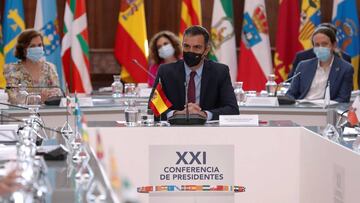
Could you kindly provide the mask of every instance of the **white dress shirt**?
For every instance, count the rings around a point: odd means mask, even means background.
[[[315,75],[312,81],[312,83],[310,89],[305,98],[305,99],[309,100],[324,99],[325,93],[325,91],[327,84],[331,68],[332,65],[334,60],[334,56],[332,56],[332,59],[330,65],[327,67],[322,67],[320,66],[320,62],[319,60]]]

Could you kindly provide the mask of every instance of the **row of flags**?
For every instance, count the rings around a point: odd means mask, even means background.
[[[215,60],[229,65],[232,81],[244,81],[244,90],[262,90],[269,74],[275,74],[277,83],[286,80],[296,52],[312,47],[310,36],[321,20],[320,0],[302,0],[300,9],[297,1],[289,0],[279,0],[279,9],[274,57],[272,59],[269,37],[269,28],[264,0],[245,0],[239,57],[236,57],[236,44],[232,0],[214,0],[211,28],[211,52],[210,57]],[[56,65],[61,84],[64,89],[67,82],[71,92],[86,93],[91,93],[92,89],[90,74],[89,55],[89,44],[86,11],[86,0],[66,0],[65,8],[63,37],[61,41],[57,17],[56,0],[37,0],[35,27],[43,33],[45,49],[47,60]],[[114,55],[121,66],[121,77],[124,82],[146,82],[148,75],[138,67],[139,64],[144,67],[148,67],[148,47],[144,0],[121,0],[116,34]],[[355,69],[354,78],[354,89],[359,89],[359,22],[358,18],[356,0],[334,0],[332,22],[338,29],[338,46],[352,57],[352,63]],[[0,36],[0,74],[3,72],[1,64],[17,61],[13,54],[16,38],[25,28],[24,15],[22,0],[5,0],[5,7],[3,15],[3,29]],[[181,5],[180,36],[187,26],[202,24],[201,0],[182,0]],[[5,87],[4,75],[0,75],[0,87]],[[135,58],[139,63],[133,63]]]
[[[274,73],[278,83],[286,80],[288,74],[292,68],[292,62],[297,52],[303,50],[308,49],[312,47],[311,36],[316,27],[321,23],[320,0],[301,0],[301,10],[297,1],[289,0],[282,0],[279,4],[279,10],[275,49],[273,63],[271,63],[269,38],[267,31],[265,5],[264,0],[247,0],[245,3],[244,16],[241,45],[239,57],[238,80],[244,81],[244,89],[249,90],[262,90],[269,74]],[[338,47],[347,53],[352,57],[352,64],[354,68],[354,90],[359,89],[359,56],[360,52],[359,41],[359,27],[356,0],[334,0],[332,22],[337,28],[337,33]],[[252,81],[259,81],[260,78],[260,84]]]
[[[57,12],[56,0],[37,0],[34,28],[42,33],[43,37],[46,60],[56,65],[60,86],[64,91],[67,83],[71,92],[86,93],[91,93],[92,87],[90,78],[88,34],[86,10],[86,0],[66,0],[64,19],[64,28],[62,41],[61,42]],[[3,73],[3,65],[9,63],[13,63],[18,60],[14,55],[14,51],[18,36],[25,28],[23,0],[5,0],[5,7],[2,20],[0,39],[0,88],[5,88],[6,82]]]

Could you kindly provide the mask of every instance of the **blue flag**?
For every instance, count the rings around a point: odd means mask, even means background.
[[[5,0],[5,6],[3,20],[3,35],[4,51],[5,63],[8,63],[15,62],[18,60],[14,55],[14,49],[17,41],[17,37],[21,32],[25,30],[25,28],[23,2],[22,0]]]
[[[65,91],[65,85],[64,74],[61,61],[61,47],[59,31],[57,16],[56,0],[38,0],[36,10],[35,23],[34,28],[42,33],[44,42],[46,60],[52,63],[56,66],[61,88]]]
[[[337,33],[338,47],[350,55],[352,59],[352,64],[354,68],[354,90],[359,89],[359,51],[360,53],[359,46],[359,22],[358,18],[356,0],[334,0],[334,6],[332,22],[337,28]]]

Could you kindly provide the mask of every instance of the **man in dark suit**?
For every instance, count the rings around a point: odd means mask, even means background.
[[[209,35],[206,29],[200,26],[193,26],[186,29],[183,36],[183,56],[184,60],[180,60],[174,63],[160,65],[153,89],[155,88],[160,79],[164,93],[172,104],[171,109],[166,112],[164,118],[168,118],[176,114],[185,114],[186,97],[188,102],[188,110],[190,114],[197,114],[209,120],[215,120],[219,119],[219,115],[226,115],[239,114],[239,110],[233,88],[231,82],[228,66],[205,59],[210,49],[209,42]]]
[[[324,27],[317,28],[312,36],[312,40],[314,45],[314,51],[316,58],[311,59],[300,62],[296,70],[295,74],[300,73],[299,76],[293,79],[291,86],[287,93],[287,95],[295,99],[307,99],[311,100],[316,99],[323,99],[325,95],[325,90],[328,84],[330,85],[330,99],[339,102],[349,102],[351,94],[353,82],[353,76],[354,70],[350,63],[343,60],[334,53],[336,46],[336,38],[335,34],[331,29]]]
[[[288,78],[291,78],[294,74],[299,63],[302,61],[314,58],[316,58],[313,48],[297,52],[295,58],[292,65],[292,69],[290,71],[288,75]],[[351,63],[351,57],[346,53],[340,50],[336,50],[335,53],[337,55],[341,58],[350,63]],[[333,25],[329,23],[323,23],[318,26],[319,27],[327,27],[331,29],[335,32],[335,36],[337,32],[337,31],[336,27]],[[291,82],[290,80],[289,82]]]

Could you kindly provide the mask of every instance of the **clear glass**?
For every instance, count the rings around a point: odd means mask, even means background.
[[[122,96],[123,88],[123,83],[122,85],[120,75],[113,75],[114,81],[111,85],[112,89],[112,96],[114,99],[119,98]]]
[[[87,150],[85,145],[81,144],[80,143],[79,149],[75,150],[73,153],[73,163],[80,164],[88,163],[90,159],[90,156]]]
[[[243,89],[243,82],[235,82],[234,91],[237,101],[238,105],[241,106],[245,104],[246,98],[245,91]]]
[[[78,181],[84,189],[87,189],[91,181],[94,176],[94,174],[91,168],[88,163],[83,163],[75,175],[76,182],[77,181]]]
[[[291,83],[280,83],[280,89],[277,94],[277,95],[282,96],[284,96],[287,92],[291,85]]]
[[[136,97],[137,94],[136,87],[135,83],[126,83],[125,86],[125,96],[128,97]]]
[[[269,96],[275,96],[275,93],[277,89],[277,83],[275,81],[275,76],[274,74],[270,74],[268,77],[268,80],[266,84],[266,91],[267,91]]]
[[[324,130],[323,129],[322,135],[330,140],[331,140],[337,143],[340,143],[340,136],[337,130],[333,125],[329,124],[327,124],[327,125]]]
[[[86,196],[87,202],[92,203],[96,203],[105,202],[107,197],[105,188],[101,182],[97,180],[94,180],[90,186],[89,190],[87,192]]]
[[[19,87],[16,100],[17,101],[17,105],[24,106],[26,105],[26,99],[28,95],[27,88],[25,84],[19,84],[18,87]]]
[[[136,104],[135,100],[130,100],[126,103],[128,104],[125,110],[125,117],[126,125],[131,127],[133,126],[137,126],[138,122],[139,111],[135,104]]]
[[[40,94],[36,93],[30,93],[32,94],[28,94],[26,98],[26,102],[25,103],[27,108],[34,113],[37,113],[42,103],[41,97]]]
[[[144,109],[140,111],[141,125],[144,126],[153,126],[154,124],[154,114],[152,110],[150,109]]]

